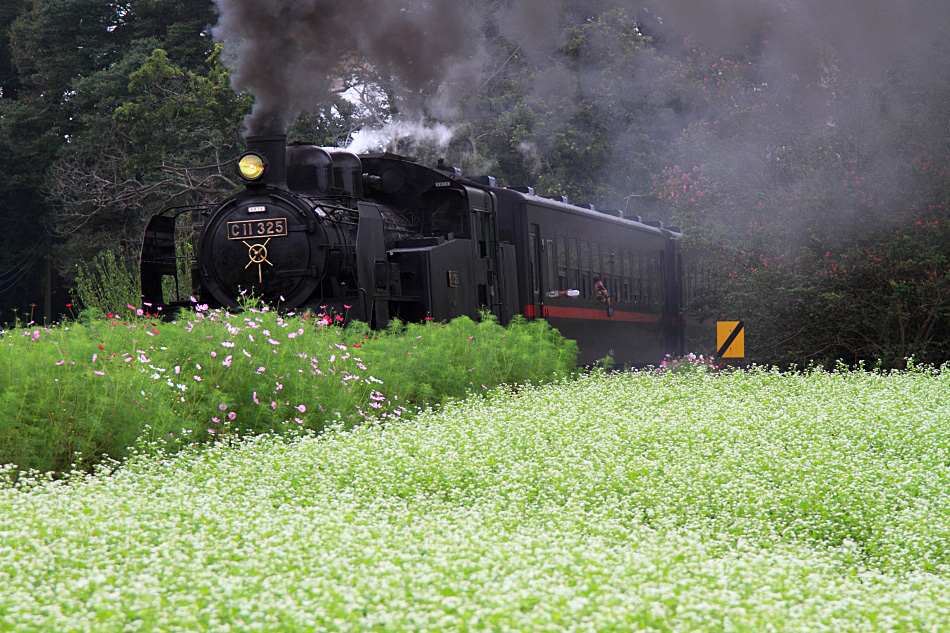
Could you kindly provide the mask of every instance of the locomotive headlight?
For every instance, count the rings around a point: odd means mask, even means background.
[[[266,168],[266,164],[264,158],[260,155],[254,152],[247,152],[239,159],[238,167],[240,174],[244,179],[250,182],[259,180],[263,175]]]

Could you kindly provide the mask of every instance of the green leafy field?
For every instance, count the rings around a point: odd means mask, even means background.
[[[725,374],[601,375],[508,395],[501,392],[392,425],[336,431],[290,443],[271,437],[169,457],[144,454],[111,475],[77,476],[66,482],[33,481],[0,488],[0,630],[9,631],[793,631],[944,631],[950,622],[950,375],[937,372],[781,374],[755,370]]]
[[[342,315],[316,314],[280,315],[265,308],[237,313],[198,309],[170,322],[150,318],[129,304],[121,313],[70,321],[48,328],[37,326],[0,330],[0,464],[13,463],[23,470],[68,471],[71,464],[87,471],[106,456],[121,460],[136,441],[161,440],[168,448],[272,431],[294,434],[302,430],[318,431],[335,422],[356,426],[366,418],[399,418],[421,406],[435,405],[505,384],[544,383],[574,373],[578,347],[540,320],[529,322],[518,316],[505,328],[488,316],[477,323],[463,316],[448,323],[405,324],[393,321],[385,332],[374,332],[360,322],[341,328]]]

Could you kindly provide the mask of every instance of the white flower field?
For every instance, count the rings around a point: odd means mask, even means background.
[[[268,437],[169,457],[141,456],[116,471],[59,482],[42,479],[0,484],[0,631],[556,631],[933,632],[950,630],[950,374],[927,370],[887,375],[862,372],[784,374],[755,370],[720,374],[602,374],[518,393],[498,393],[393,424],[288,441]]]

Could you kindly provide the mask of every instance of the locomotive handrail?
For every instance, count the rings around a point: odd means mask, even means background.
[[[168,207],[161,210],[155,215],[164,216],[168,212],[178,210],[178,212],[169,217],[175,218],[189,210],[202,211],[210,210],[210,207],[206,205],[180,205],[178,206]]]

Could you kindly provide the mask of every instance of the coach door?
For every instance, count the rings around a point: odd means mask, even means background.
[[[541,263],[542,241],[540,235],[540,227],[536,224],[531,224],[530,226],[528,250],[530,292],[529,299],[530,303],[525,309],[526,316],[541,316],[543,303],[541,286],[542,270]]]
[[[668,239],[665,250],[660,250],[660,273],[662,312],[663,342],[664,353],[682,355],[682,334],[680,313],[679,288],[677,281],[677,272],[683,267],[674,250],[674,243]]]

